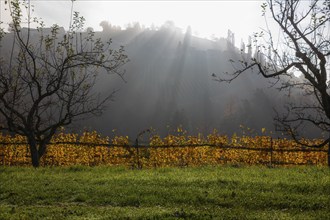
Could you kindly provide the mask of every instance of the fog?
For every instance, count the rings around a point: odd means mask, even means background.
[[[273,122],[274,108],[281,110],[284,104],[289,98],[284,93],[280,93],[274,88],[270,88],[269,80],[263,78],[252,70],[246,72],[240,77],[231,83],[220,83],[213,80],[213,73],[220,74],[233,71],[233,63],[228,60],[237,60],[241,58],[240,49],[235,47],[234,33],[228,32],[228,37],[215,40],[210,40],[194,36],[190,27],[183,31],[175,26],[173,22],[167,22],[159,28],[143,28],[137,23],[124,30],[107,22],[102,22],[103,31],[96,32],[95,36],[105,40],[112,39],[114,49],[123,45],[130,60],[124,67],[126,73],[123,79],[115,75],[101,74],[95,88],[97,93],[108,94],[116,90],[115,96],[102,116],[76,122],[69,127],[70,131],[79,132],[87,130],[95,130],[104,135],[110,136],[117,135],[127,135],[133,139],[137,134],[146,129],[153,128],[156,134],[165,135],[174,132],[177,127],[182,127],[190,135],[201,133],[206,135],[217,129],[219,133],[231,135],[235,133],[241,134],[243,126],[251,129],[253,134],[259,134],[264,127],[268,131],[274,130]],[[8,34],[3,43],[2,52],[9,50],[12,40]],[[251,51],[246,50],[243,56],[251,56]]]
[[[103,39],[111,37],[115,45],[124,45],[131,61],[126,66],[125,83],[122,79],[114,77],[106,77],[101,79],[98,88],[105,93],[118,89],[113,102],[109,103],[108,109],[101,117],[92,119],[79,124],[79,128],[90,130],[96,129],[105,135],[111,135],[114,129],[118,135],[127,135],[134,137],[143,130],[153,127],[159,135],[165,135],[174,131],[179,125],[190,134],[200,133],[207,134],[216,129],[221,133],[228,134],[241,133],[240,125],[254,129],[257,134],[263,127],[270,131],[274,128],[272,119],[274,115],[273,107],[278,107],[285,98],[274,89],[269,89],[269,82],[251,71],[249,71],[231,84],[217,82],[213,80],[212,73],[220,74],[227,71],[234,71],[230,59],[240,60],[240,53],[238,48],[234,47],[232,39],[223,38],[213,41],[192,36],[192,31],[190,27],[183,31],[175,26],[172,22],[168,22],[156,30],[143,29],[137,24],[126,30],[121,30],[107,27],[101,32],[96,33]]]

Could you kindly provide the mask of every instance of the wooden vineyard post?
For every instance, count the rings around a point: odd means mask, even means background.
[[[137,157],[136,161],[137,165],[137,169],[141,169],[142,168],[140,162],[139,153],[139,149],[138,136],[135,141],[135,145],[134,146],[136,149],[136,159]]]
[[[273,140],[271,136],[270,141],[270,162],[269,166],[272,167],[273,163]]]

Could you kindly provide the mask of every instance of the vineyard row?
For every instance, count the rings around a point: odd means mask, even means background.
[[[239,137],[235,135],[231,138],[214,133],[206,137],[198,136],[170,135],[164,138],[157,136],[150,137],[148,145],[130,144],[127,137],[115,137],[111,139],[102,137],[95,132],[86,132],[81,135],[60,133],[53,138],[52,143],[48,146],[46,155],[41,160],[41,166],[66,166],[79,164],[92,166],[101,165],[122,165],[136,168],[155,167],[215,165],[220,164],[273,165],[299,165],[303,164],[314,165],[327,165],[327,147],[317,149],[305,148],[300,146],[291,140],[285,139],[273,139],[267,136],[261,136],[251,137],[247,136]],[[0,165],[13,166],[29,166],[31,162],[29,148],[24,137],[20,136],[8,136],[0,134]],[[309,144],[317,144],[323,140],[303,140]]]

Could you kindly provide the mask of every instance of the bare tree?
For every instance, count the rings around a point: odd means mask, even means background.
[[[268,26],[268,22],[266,18],[267,29],[255,34],[255,42],[257,45],[255,56],[251,59],[243,53],[242,60],[235,63],[235,71],[224,76],[220,76],[214,75],[216,81],[223,82],[231,82],[248,70],[255,68],[264,78],[275,78],[272,82],[281,91],[285,90],[289,92],[294,91],[298,91],[304,96],[299,103],[293,102],[286,106],[287,110],[286,114],[278,113],[275,119],[276,129],[282,131],[288,132],[296,142],[304,146],[319,148],[329,144],[330,146],[330,136],[321,143],[316,145],[309,145],[301,139],[302,130],[307,127],[313,126],[320,130],[320,136],[322,132],[330,135],[330,101],[329,78],[330,34],[330,0],[313,0],[309,1],[291,0],[269,0],[262,4],[264,15],[269,12],[273,22],[278,25],[281,33],[273,33]],[[328,159],[330,166],[330,150],[329,148]],[[300,73],[302,77],[295,77],[296,73]],[[263,44],[260,39],[266,39]],[[279,39],[273,36],[280,35]],[[247,45],[251,48],[252,45]]]
[[[128,60],[122,46],[117,50],[111,49],[111,40],[104,44],[101,39],[95,39],[93,32],[86,33],[80,32],[83,28],[84,18],[79,16],[77,12],[73,13],[70,29],[67,33],[56,24],[47,29],[43,26],[42,22],[37,21],[38,29],[30,29],[31,19],[28,14],[28,28],[22,28],[23,13],[22,8],[30,6],[28,1],[11,0],[7,4],[12,20],[12,33],[1,33],[0,42],[11,37],[13,44],[8,54],[1,52],[0,63],[0,120],[1,130],[26,136],[30,149],[33,167],[38,167],[40,159],[46,152],[47,146],[58,129],[86,116],[101,114],[106,104],[111,98],[113,94],[103,95],[96,92],[95,86],[101,70],[111,74],[116,74],[122,77],[124,72],[120,69]]]

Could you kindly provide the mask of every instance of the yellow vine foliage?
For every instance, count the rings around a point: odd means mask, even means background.
[[[86,132],[80,135],[61,132],[54,137],[47,149],[46,155],[41,158],[41,166],[67,166],[80,164],[89,166],[104,165],[122,165],[134,168],[166,167],[179,166],[179,167],[224,164],[268,165],[270,164],[295,165],[303,164],[318,165],[327,165],[327,147],[310,151],[300,146],[291,140],[285,139],[272,139],[268,136],[246,136],[238,137],[236,134],[231,137],[220,135],[216,132],[204,137],[202,135],[194,136],[186,136],[185,133],[180,132],[176,135],[169,135],[164,138],[156,135],[149,138],[149,146],[141,146],[137,147],[130,143],[128,137],[116,136],[110,140],[108,137],[102,137],[96,132]],[[0,144],[0,165],[13,166],[31,166],[31,161],[30,156],[29,147],[26,143],[26,138],[18,135],[14,136],[4,135],[0,133],[0,143],[9,143],[7,144]],[[322,140],[302,140],[306,143],[311,144],[321,143]],[[86,143],[83,145],[78,143]]]

